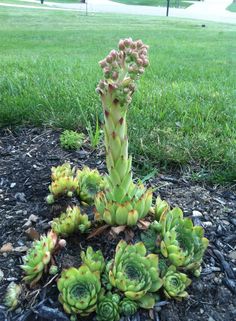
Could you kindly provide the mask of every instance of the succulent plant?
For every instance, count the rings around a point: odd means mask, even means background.
[[[138,304],[134,301],[130,299],[126,298],[124,298],[120,303],[120,313],[125,316],[130,316],[136,313],[138,308]]]
[[[117,295],[107,294],[109,295],[104,296],[99,302],[97,306],[96,315],[96,317],[97,321],[116,321],[120,320],[119,309],[119,305],[118,307],[119,300],[117,300]]]
[[[129,299],[137,301],[139,305],[144,308],[152,308],[155,302],[154,296],[151,294],[157,292],[162,285],[162,281],[159,277],[158,264],[158,256],[154,254],[150,254],[146,256],[146,249],[142,241],[133,245],[128,245],[125,241],[121,240],[117,245],[115,257],[111,265],[109,275],[109,279],[112,286],[118,288]]]
[[[12,282],[8,285],[4,299],[4,303],[8,308],[10,310],[14,310],[17,306],[19,303],[19,298],[22,289],[20,285],[19,285],[14,282]]]
[[[63,195],[70,197],[72,197],[73,193],[78,187],[78,181],[74,176],[75,172],[75,168],[71,168],[71,166],[68,162],[64,164],[56,167],[52,167],[51,172],[53,173],[51,174],[52,182],[50,186],[49,185],[49,190],[51,194],[48,195],[46,199],[49,204],[52,204],[55,200],[55,198],[57,198]]]
[[[178,272],[176,269],[176,267],[172,265],[168,269],[163,279],[163,284],[164,292],[167,298],[174,298],[178,300],[182,300],[180,299],[185,298],[189,295],[188,294],[185,290],[191,283],[191,281],[187,276],[186,274]]]
[[[105,265],[105,261],[102,253],[101,250],[96,251],[96,252],[89,246],[86,251],[87,252],[82,251],[81,253],[81,257],[83,264],[87,266],[92,272],[97,272],[100,274],[104,271]]]
[[[82,145],[85,138],[85,135],[82,133],[78,133],[72,130],[65,130],[60,136],[60,144],[62,148],[67,149],[75,150],[80,148]]]
[[[89,167],[85,166],[82,170],[78,170],[76,176],[76,177],[78,181],[78,186],[77,193],[81,201],[82,201],[90,205],[94,204],[94,201],[95,195],[105,187],[104,179],[103,178],[96,169],[92,170]]]
[[[59,296],[59,300],[63,306],[64,309],[68,314],[86,316],[96,310],[98,300],[101,294],[102,296],[100,278],[86,266],[82,265],[79,269],[73,267],[63,271],[59,280],[57,284],[60,292]]]
[[[155,215],[155,219],[159,221],[160,218],[162,214],[170,210],[169,204],[164,200],[163,200],[159,197],[161,196],[157,197],[155,206],[154,211]]]
[[[209,242],[204,236],[204,229],[200,226],[194,226],[190,218],[183,218],[183,214],[182,210],[178,208],[175,208],[170,211],[163,212],[158,223],[155,225],[155,229],[160,233],[162,237],[162,241],[160,243],[160,247],[162,255],[170,261],[174,265],[181,268],[186,271],[187,270],[191,271],[195,276],[200,276],[202,258],[207,247]]]
[[[61,235],[65,236],[65,237],[78,231],[82,233],[86,232],[90,227],[91,223],[88,218],[88,214],[81,214],[80,208],[78,206],[75,206],[71,207],[67,207],[66,212],[61,214],[59,218],[54,218],[51,224],[52,229],[57,235]]]
[[[101,97],[105,121],[104,128],[106,155],[106,162],[108,171],[106,192],[99,192],[95,198],[95,205],[98,213],[102,220],[111,225],[135,225],[139,219],[146,216],[151,206],[152,200],[152,193],[151,189],[146,190],[142,184],[138,185],[133,184],[131,167],[132,159],[128,155],[128,145],[126,115],[131,99],[136,87],[135,82],[144,71],[148,65],[147,52],[148,47],[139,40],[134,42],[131,38],[119,41],[119,51],[113,50],[110,53],[100,64],[103,70],[105,79],[100,81],[98,85],[97,90]]]
[[[43,274],[47,269],[52,257],[53,253],[58,242],[57,234],[51,231],[45,236],[41,236],[40,240],[37,240],[33,242],[32,248],[30,248],[25,257],[23,257],[24,264],[20,266],[24,271],[26,275],[23,280],[28,283],[32,286],[39,281]]]

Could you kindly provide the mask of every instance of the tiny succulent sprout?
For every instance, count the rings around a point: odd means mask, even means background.
[[[13,310],[18,306],[19,302],[19,297],[21,293],[22,289],[20,285],[19,285],[14,282],[12,282],[8,285],[4,299],[4,303],[5,305],[9,310]]]
[[[158,222],[160,218],[162,214],[163,214],[170,210],[170,208],[167,202],[166,201],[161,199],[159,195],[156,200],[155,208],[154,210],[155,214],[155,218]]]
[[[52,229],[57,235],[61,235],[65,237],[66,237],[78,231],[82,233],[86,232],[90,227],[91,223],[88,218],[87,214],[82,214],[79,207],[78,206],[74,206],[72,207],[68,207],[65,213],[62,213],[59,218],[54,218],[51,224]]]
[[[32,246],[27,253],[25,257],[23,257],[24,264],[21,267],[25,273],[25,275],[23,279],[26,283],[30,283],[30,287],[36,284],[47,270],[58,242],[57,235],[53,231],[49,231],[47,236],[41,236],[40,240],[37,240],[33,242]]]
[[[51,172],[52,183],[49,187],[50,194],[47,196],[46,200],[48,204],[53,204],[58,197],[63,196],[72,197],[74,192],[78,187],[78,182],[76,178],[75,177],[75,168],[72,168],[70,164],[65,162],[62,166],[52,167]]]
[[[165,294],[167,298],[173,298],[177,300],[181,300],[189,295],[188,294],[185,290],[191,283],[191,281],[187,276],[186,274],[176,271],[176,267],[172,265],[168,269],[163,279],[163,283],[164,293]]]
[[[99,276],[104,270],[105,266],[105,261],[102,253],[101,250],[99,250],[95,252],[92,248],[93,247],[88,247],[85,253],[83,250],[81,253],[81,257],[83,264],[87,266],[92,272],[98,272]]]
[[[78,194],[80,200],[85,203],[89,205],[93,205],[94,203],[94,199],[96,194],[105,188],[105,183],[103,178],[96,169],[89,169],[91,168],[85,166],[82,170],[77,170],[76,177],[78,183],[77,196]]]
[[[120,311],[121,315],[123,315],[127,317],[130,316],[134,315],[137,312],[138,306],[137,302],[134,301],[130,299],[126,298],[125,298],[121,301],[120,306]]]
[[[59,279],[57,284],[59,292],[59,300],[63,306],[65,312],[74,316],[78,315],[81,316],[86,316],[90,314],[96,310],[97,306],[98,300],[102,294],[101,287],[100,278],[86,266],[82,265],[79,269],[72,267],[68,269],[63,271]]]
[[[85,135],[82,133],[78,133],[74,131],[70,130],[65,130],[60,136],[60,144],[62,148],[71,150],[75,150],[80,149],[82,145],[85,138]]]
[[[56,275],[58,272],[58,267],[55,265],[51,265],[49,270],[49,274],[52,275]]]
[[[96,311],[96,317],[97,321],[119,321],[120,319],[118,301],[117,303],[117,298],[115,297],[111,294],[107,294],[107,295],[101,298],[98,303]]]

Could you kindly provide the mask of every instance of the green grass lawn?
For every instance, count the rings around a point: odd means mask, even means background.
[[[232,12],[236,12],[236,2],[233,3],[227,7],[227,11],[228,10]]]
[[[194,177],[219,181],[232,181],[236,179],[236,120],[235,105],[236,93],[235,89],[236,69],[236,26],[211,23],[207,23],[206,29],[201,27],[201,22],[169,19],[156,17],[109,15],[86,16],[77,12],[62,12],[0,7],[0,41],[1,45],[0,58],[0,126],[27,124],[55,126],[65,128],[74,128],[85,129],[88,120],[95,125],[96,115],[101,116],[101,104],[98,96],[95,92],[95,87],[102,75],[98,62],[115,46],[120,38],[130,36],[135,39],[140,38],[150,46],[150,66],[140,82],[138,91],[135,96],[128,116],[129,122],[130,147],[136,161],[141,158],[141,162],[148,171],[154,165],[165,167],[179,165],[183,168],[189,168]]]
[[[166,7],[167,5],[167,0],[113,0],[111,1],[122,3],[129,5],[138,5],[155,6],[161,6]],[[183,0],[170,0],[170,7],[176,7],[185,8],[191,5],[191,3],[189,3]]]

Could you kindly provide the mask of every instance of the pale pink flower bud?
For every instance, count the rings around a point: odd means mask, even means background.
[[[113,62],[115,60],[117,56],[117,52],[114,50],[113,49],[110,53],[111,58],[112,56]]]
[[[133,66],[129,66],[128,69],[129,74],[130,73],[134,72],[134,67]]]
[[[125,48],[124,42],[125,41],[121,40],[120,39],[119,44],[118,46],[120,50],[124,50]]]
[[[133,49],[136,49],[136,43],[134,42],[132,42],[130,47]]]
[[[146,57],[147,53],[147,49],[143,49],[141,52],[143,56],[144,54]]]
[[[141,48],[143,46],[143,42],[141,40],[137,40],[136,42],[137,48]]]
[[[130,38],[128,38],[124,40],[124,43],[125,47],[130,47],[131,43],[132,43],[132,39]]]
[[[101,80],[98,85],[100,87],[98,88],[104,89],[105,87],[105,82],[102,80]]]
[[[114,71],[112,74],[112,78],[113,80],[117,80],[119,75],[118,76],[118,72]]]
[[[106,58],[106,62],[109,63],[111,63],[113,59],[111,55],[108,55]]]
[[[146,67],[149,65],[149,61],[147,59],[143,59],[143,66]]]
[[[105,60],[101,60],[99,63],[102,68],[105,68],[103,67],[107,66],[106,60],[104,59]]]
[[[142,64],[143,66],[143,60],[139,58],[137,60],[137,64],[141,66]]]
[[[139,67],[139,73],[142,74],[143,74],[145,70],[142,66],[140,69]]]
[[[58,245],[62,248],[64,248],[66,245],[67,244],[65,239],[60,239],[58,243]]]

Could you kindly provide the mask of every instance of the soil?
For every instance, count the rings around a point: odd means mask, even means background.
[[[36,128],[22,127],[15,130],[5,129],[0,131],[0,270],[4,275],[0,283],[0,321],[5,320],[29,321],[40,320],[69,320],[57,299],[58,293],[56,285],[56,277],[49,276],[44,278],[36,288],[30,289],[23,284],[20,306],[13,312],[7,311],[3,304],[3,299],[7,285],[12,281],[21,284],[22,272],[19,266],[22,262],[22,256],[31,245],[32,234],[26,232],[30,227],[35,229],[33,236],[38,233],[42,234],[50,229],[50,221],[70,204],[79,204],[77,199],[63,199],[51,206],[45,202],[50,182],[50,170],[52,166],[57,166],[66,161],[81,168],[84,164],[94,168],[98,168],[101,172],[105,171],[104,153],[102,148],[92,149],[85,147],[79,151],[64,151],[59,144],[60,131],[46,128]],[[173,206],[180,206],[184,211],[185,215],[191,217],[196,225],[202,225],[205,229],[205,233],[210,242],[203,261],[203,270],[200,278],[194,278],[192,283],[188,290],[189,298],[181,302],[167,301],[163,297],[153,310],[147,311],[141,311],[131,318],[121,320],[142,321],[154,320],[159,321],[232,321],[236,319],[236,194],[233,189],[194,183],[179,175],[171,173],[167,176],[165,172],[149,180],[147,184],[156,187],[155,196],[159,195]],[[80,251],[90,245],[96,249],[101,248],[106,258],[112,257],[116,245],[120,239],[128,236],[122,233],[115,239],[107,230],[103,233],[88,240],[85,236],[76,235],[68,238],[66,248],[55,257],[60,270],[66,267],[80,265]],[[133,230],[133,241],[139,240],[139,232],[137,228]],[[95,316],[90,316],[86,320],[95,320]],[[92,208],[89,213],[92,217]]]

